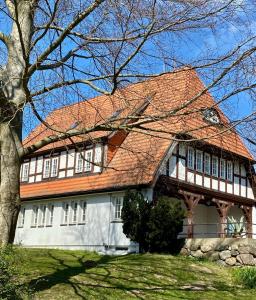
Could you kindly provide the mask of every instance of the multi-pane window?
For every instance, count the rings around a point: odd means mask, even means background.
[[[47,226],[52,226],[53,224],[54,209],[54,205],[53,204],[49,204],[51,205],[48,205],[48,215]]]
[[[88,202],[84,201],[81,203],[81,222],[84,223],[86,222],[86,217],[87,203]]]
[[[194,169],[194,149],[190,147],[188,147],[188,168],[193,169]]]
[[[44,160],[44,164],[43,177],[45,178],[49,178],[50,174],[50,161],[51,163],[50,159],[46,159]]]
[[[78,219],[78,203],[76,202],[72,202],[72,211],[73,209],[72,218],[72,223],[76,224]]]
[[[59,158],[58,157],[54,157],[53,159],[52,157],[51,164],[51,177],[56,177],[58,173],[58,162]]]
[[[226,163],[224,159],[220,159],[220,176],[222,179],[226,179]]]
[[[196,170],[200,172],[202,172],[203,168],[203,155],[202,151],[198,151],[197,149],[196,154]]]
[[[227,180],[229,181],[233,181],[233,168],[232,163],[231,161],[227,161]]]
[[[113,197],[112,200],[114,207],[114,218],[115,220],[119,220],[121,219],[121,215],[123,203],[123,197]]]
[[[26,164],[23,164],[21,177],[21,181],[23,182],[28,181],[29,175],[29,163],[24,163]]]
[[[20,210],[19,214],[18,223],[18,227],[22,228],[23,226],[24,228],[25,218],[26,208],[24,207],[23,206]]]
[[[216,177],[218,177],[218,158],[216,156],[212,156],[212,175]]]
[[[46,217],[47,207],[46,205],[41,205],[40,208],[40,212],[41,216],[40,221],[40,226],[44,226],[46,221]]]
[[[81,153],[77,153],[76,156],[76,161],[75,172],[77,173],[81,173],[83,170],[83,163],[84,159],[83,158],[83,154]]]
[[[39,207],[35,205],[34,207],[33,205],[33,209],[32,222],[32,227],[36,227],[38,224],[39,211]]]
[[[92,165],[92,150],[87,150],[85,153],[85,159],[84,168],[85,172],[87,172],[91,171]]]
[[[64,203],[64,213],[63,224],[68,224],[69,216],[69,203]]]
[[[204,170],[205,174],[210,175],[211,173],[211,164],[210,155],[207,153],[205,153],[204,156]]]

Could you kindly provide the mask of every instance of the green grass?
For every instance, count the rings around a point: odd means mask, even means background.
[[[256,299],[256,291],[237,286],[232,276],[233,270],[229,268],[225,268],[206,261],[199,261],[179,256],[151,254],[119,256],[117,257],[103,256],[93,253],[81,251],[44,250],[40,249],[17,249],[16,251],[23,254],[19,264],[23,283],[29,284],[35,292],[35,299],[64,299],[140,299],[203,299],[207,300]]]

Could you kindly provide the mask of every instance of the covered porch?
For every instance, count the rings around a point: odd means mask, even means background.
[[[180,235],[180,237],[189,238],[215,238],[238,237],[256,238],[256,236],[253,231],[253,228],[256,224],[252,224],[252,208],[255,203],[254,200],[242,197],[216,191],[176,180],[168,176],[161,175],[158,180],[155,187],[155,199],[161,195],[167,196],[171,198],[181,199],[182,205],[186,212],[186,217],[184,221],[183,231]]]

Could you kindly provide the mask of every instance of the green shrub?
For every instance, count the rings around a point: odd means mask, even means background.
[[[29,290],[26,286],[21,284],[19,277],[20,277],[19,272],[17,265],[18,259],[20,263],[20,258],[19,253],[14,250],[11,246],[7,246],[9,247],[0,248],[0,299],[7,300],[14,300],[27,299],[31,298],[31,294]]]
[[[171,252],[175,253],[177,249],[180,245],[177,239],[179,232],[181,232],[183,227],[184,211],[181,206],[181,202],[177,200],[165,197],[159,198],[154,206],[152,202],[148,202],[140,192],[136,191],[127,191],[124,197],[123,210],[122,208],[123,231],[125,235],[133,241],[139,243],[141,252],[147,251],[154,252]]]
[[[123,207],[122,210],[123,230],[124,234],[133,241],[139,243],[140,247],[140,252],[148,251],[148,244],[147,240],[148,230],[148,224],[150,213],[151,204],[145,200],[143,195],[139,192],[135,191],[127,191],[124,197]]]
[[[183,227],[184,211],[179,200],[172,199],[165,197],[158,199],[156,204],[151,210],[150,217],[148,225],[149,229],[148,240],[151,253],[152,252],[175,252],[177,245],[177,238],[178,234],[182,231]]]
[[[256,288],[256,267],[245,267],[237,269],[233,272],[235,272],[235,278],[237,283],[241,284],[245,287],[247,288],[254,289]]]

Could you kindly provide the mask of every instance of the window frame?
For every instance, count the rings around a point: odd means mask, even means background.
[[[229,160],[226,162],[226,166],[227,178],[226,176],[227,180],[227,181],[232,182],[233,182],[233,176],[234,172],[233,167],[233,162]],[[231,166],[230,170],[231,172],[230,171],[231,179],[229,176],[229,166],[228,168],[229,164]]]
[[[211,155],[209,153],[205,152],[204,153],[204,171],[203,169],[204,174],[211,176]],[[209,160],[207,164],[206,162],[206,158],[207,156]],[[209,169],[207,172],[206,167],[207,165]]]
[[[32,218],[31,227],[35,228],[36,227],[38,226],[39,218],[39,205],[33,205]]]
[[[58,177],[59,163],[59,158],[57,155],[56,157],[52,157],[50,163],[50,177]],[[56,166],[56,169],[55,169],[52,167]],[[54,164],[54,162],[56,162],[55,166]]]
[[[18,221],[18,226],[16,227],[20,228],[24,228],[25,220],[26,211],[26,207],[21,207],[19,214]]]
[[[84,152],[85,159],[83,160],[85,160],[84,163],[84,172],[90,172],[92,171],[93,161],[93,149],[89,149]],[[88,154],[90,154],[90,158],[88,158]]]
[[[21,182],[27,182],[29,179],[29,166],[30,166],[29,162],[25,162],[27,163],[23,163],[22,166],[21,178]],[[25,169],[27,171],[26,178],[24,175]]]
[[[123,196],[119,196],[113,195],[112,197],[111,195],[111,200],[113,208],[113,221],[120,222],[122,221],[121,217],[123,205]],[[119,201],[121,202],[117,204],[117,201]],[[118,211],[117,209],[118,207]]]
[[[195,170],[201,173],[203,173],[203,151],[199,150],[196,150],[195,161]],[[201,168],[198,168],[198,162],[200,162],[201,166]],[[198,156],[200,155],[201,156],[200,160],[198,160]]]
[[[43,163],[43,178],[45,179],[50,178],[51,172],[51,158],[44,158]],[[49,169],[47,173],[46,172],[46,166],[48,162],[49,164]]]
[[[83,155],[84,157],[84,152],[77,152],[76,154],[75,169],[75,173],[82,173],[84,169],[84,162]],[[81,162],[81,166],[79,167],[82,167],[78,169],[78,165],[80,161]]]
[[[195,168],[195,149],[191,147],[188,147],[187,156],[187,165],[188,169],[194,170]],[[190,154],[192,155],[190,158]],[[191,165],[190,163],[191,161]]]
[[[218,178],[219,176],[219,160],[217,156],[213,155],[211,161],[211,175],[214,177]],[[216,168],[214,168],[214,166],[213,162],[216,161]],[[214,169],[216,169],[216,173],[214,173]]]
[[[219,161],[219,178],[225,180],[226,180],[226,160],[222,158],[220,158]]]

